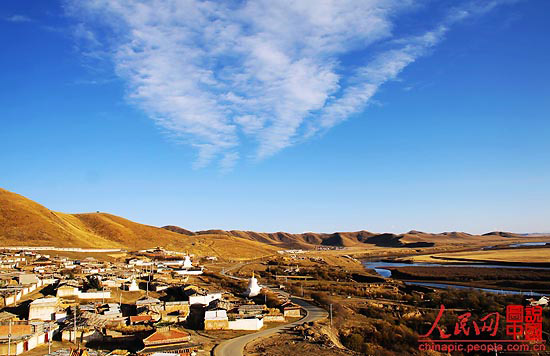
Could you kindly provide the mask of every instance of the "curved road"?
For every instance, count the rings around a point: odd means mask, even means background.
[[[279,326],[234,338],[225,341],[216,346],[214,350],[214,356],[242,356],[246,344],[258,338],[264,338],[289,329],[307,322],[311,322],[327,318],[329,314],[323,309],[315,306],[300,298],[291,297],[290,300],[294,303],[301,306],[306,313],[306,316],[301,319],[291,323],[283,324]],[[242,266],[242,263],[234,266],[222,272],[222,274],[233,279],[243,280],[245,279],[226,274],[226,272]],[[277,291],[277,293],[289,296],[286,292]]]
[[[325,310],[316,306],[310,304],[304,300],[299,298],[291,298],[292,302],[301,306],[306,312],[306,316],[303,318],[297,321],[257,332],[232,339],[227,340],[217,345],[214,351],[214,356],[242,356],[244,348],[248,343],[258,338],[264,338],[302,324],[306,322],[310,322],[326,318],[328,314]]]

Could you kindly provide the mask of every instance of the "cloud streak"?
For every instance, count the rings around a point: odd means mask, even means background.
[[[504,1],[492,1],[483,6],[468,3],[453,9],[433,28],[409,37],[395,38],[393,32],[398,18],[416,8],[413,0],[363,0],[359,1],[329,0],[223,2],[160,0],[141,2],[121,0],[91,0],[84,2],[68,2],[68,13],[79,21],[75,36],[86,39],[96,47],[101,42],[115,66],[116,73],[128,82],[128,97],[170,134],[198,149],[197,168],[217,160],[222,170],[230,170],[242,155],[244,142],[255,142],[252,158],[262,159],[273,155],[296,142],[332,127],[364,109],[382,84],[396,78],[403,69],[428,52],[441,40],[452,25],[474,15],[486,12]],[[359,64],[346,65],[342,59],[351,53],[357,54]]]
[[[14,14],[14,15],[6,17],[5,18],[6,21],[15,23],[19,23],[32,22],[32,19],[26,16],[22,15]]]

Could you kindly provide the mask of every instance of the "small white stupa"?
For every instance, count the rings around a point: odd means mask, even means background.
[[[134,276],[132,276],[131,283],[129,287],[128,286],[128,291],[139,291],[139,287]]]
[[[254,273],[253,271],[252,276],[249,280],[248,287],[245,293],[246,297],[254,297],[260,294],[261,288],[258,284],[257,278],[255,278]]]
[[[189,254],[186,254],[185,258],[184,256],[183,268],[191,268],[193,267],[191,258],[190,258]]]

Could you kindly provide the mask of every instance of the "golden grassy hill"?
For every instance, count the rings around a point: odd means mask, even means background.
[[[34,246],[120,248],[135,250],[159,246],[170,249],[182,251],[187,250],[202,256],[211,255],[234,259],[247,259],[274,254],[277,250],[298,248],[311,249],[321,246],[334,246],[364,249],[375,248],[403,248],[448,247],[456,248],[481,246],[540,240],[542,236],[530,237],[504,232],[494,232],[483,235],[472,235],[461,232],[448,232],[435,234],[411,230],[403,234],[383,233],[379,234],[366,231],[325,233],[310,233],[294,234],[285,232],[265,233],[235,230],[227,231],[221,230],[191,231],[175,226],[168,226],[161,228],[141,224],[106,213],[69,214],[52,211],[37,203],[22,196],[0,188],[0,246]]]
[[[52,211],[37,203],[22,196],[0,188],[0,246],[35,246],[112,248],[141,249],[159,246],[180,251],[186,250],[201,255],[210,255],[249,258],[274,254],[277,248],[259,242],[221,234],[203,234],[199,236],[187,236],[161,228],[140,224],[114,215],[103,213],[69,214]]]
[[[412,230],[406,233],[399,234],[387,233],[375,233],[363,230],[351,232],[317,233],[312,232],[297,234],[282,232],[269,233],[249,231],[232,230],[228,231],[220,230],[212,230],[191,232],[175,226],[164,227],[185,235],[192,234],[197,237],[206,234],[212,234],[238,237],[244,239],[276,246],[280,249],[293,249],[298,248],[313,249],[319,246],[347,247],[355,249],[386,248],[474,248],[492,245],[500,245],[541,240],[550,236],[542,234],[535,234],[537,236],[523,235],[506,232],[494,232],[482,235],[474,235],[463,232],[453,232],[431,233]]]
[[[228,231],[218,230],[196,231],[195,234],[200,235],[204,233],[210,233],[214,232],[218,234],[224,234],[254,241],[265,243],[287,249],[301,248],[310,249],[316,246],[339,246],[343,247],[364,246],[367,239],[377,235],[368,231],[346,232],[324,233],[316,233],[310,232],[298,234],[283,232],[268,233],[262,232],[246,231],[234,230]],[[174,231],[173,227],[169,227]]]

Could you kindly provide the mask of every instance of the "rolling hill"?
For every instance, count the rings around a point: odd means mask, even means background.
[[[492,244],[503,244],[515,242],[526,238],[526,236],[507,232],[493,232],[482,235],[474,235],[463,232],[453,232],[429,233],[412,230],[404,234],[382,233],[375,233],[363,230],[354,232],[317,233],[312,232],[295,234],[285,232],[265,233],[235,230],[226,231],[222,230],[211,230],[191,232],[188,230],[173,226],[168,226],[164,228],[184,234],[192,233],[198,236],[205,234],[212,234],[232,236],[276,246],[282,249],[311,249],[322,246],[366,248],[378,247],[399,248],[454,247],[467,247],[484,246]]]
[[[198,236],[189,236],[174,232],[161,228],[140,224],[111,214],[103,213],[69,214],[52,211],[41,205],[22,196],[0,188],[0,246],[36,246],[141,249],[159,246],[180,251],[188,250],[201,255],[212,255],[221,256],[226,254],[228,247],[241,258],[249,258],[274,254],[277,248],[258,242],[227,235],[213,234],[202,234]]]
[[[473,235],[462,232],[429,233],[412,230],[404,234],[376,233],[363,230],[354,232],[315,233],[311,232],[298,234],[282,232],[269,233],[234,230],[216,230],[192,231],[172,225],[161,228],[137,223],[111,214],[99,213],[70,214],[53,211],[27,198],[0,188],[0,242],[2,246],[37,246],[119,248],[135,250],[159,246],[180,251],[188,250],[199,255],[211,255],[244,259],[270,255],[281,249],[311,249],[321,246],[369,248],[375,247],[392,248],[413,248],[450,246],[458,247],[506,243],[521,239],[529,239],[524,235],[496,231],[482,235]]]

